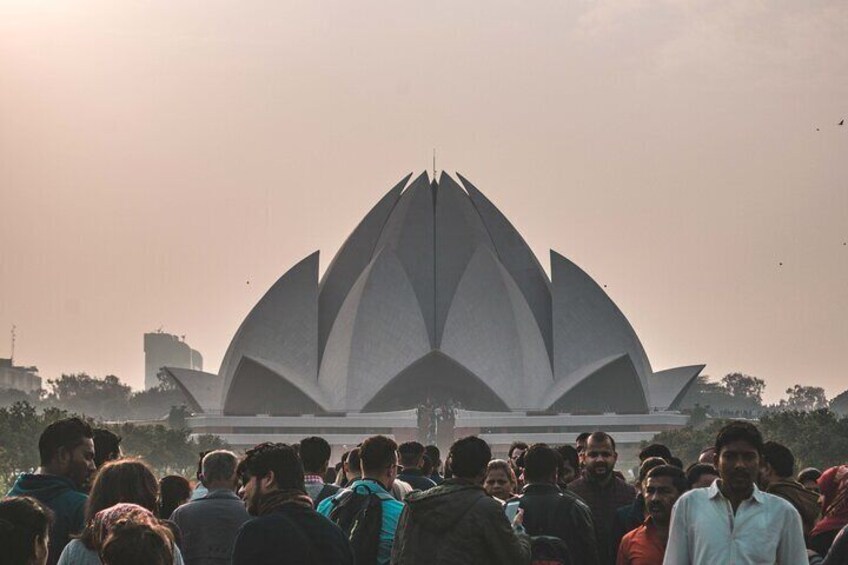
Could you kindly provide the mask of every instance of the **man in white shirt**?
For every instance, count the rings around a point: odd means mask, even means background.
[[[800,565],[808,563],[800,516],[791,504],[780,498],[760,491],[756,486],[763,440],[759,430],[749,422],[734,421],[722,428],[717,436],[715,461],[720,477],[708,488],[694,489],[681,497],[673,508],[668,544],[663,563],[667,565],[753,565],[757,564]]]

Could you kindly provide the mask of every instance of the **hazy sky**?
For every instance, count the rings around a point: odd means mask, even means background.
[[[143,384],[142,333],[158,329],[184,335],[214,373],[239,322],[272,283],[299,259],[320,248],[322,272],[349,232],[384,192],[408,172],[429,169],[435,147],[438,169],[462,172],[508,216],[548,269],[550,247],[569,257],[599,281],[633,324],[655,369],[704,362],[711,377],[738,370],[767,379],[766,397],[773,402],[793,383],[822,385],[831,396],[848,387],[848,128],[835,125],[848,115],[848,2],[835,1],[635,0],[504,2],[319,2],[148,1],[51,2],[0,0],[0,356],[9,356],[9,328],[17,324],[16,362],[37,365],[45,378],[76,371],[117,375],[137,388]]]

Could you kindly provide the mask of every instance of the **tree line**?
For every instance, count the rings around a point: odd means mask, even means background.
[[[770,412],[763,415],[757,423],[765,439],[775,441],[784,445],[792,451],[796,459],[796,472],[805,467],[815,467],[823,470],[828,467],[841,464],[848,460],[848,417],[841,417],[827,408],[810,411],[788,410]],[[690,425],[680,429],[662,432],[653,438],[652,442],[660,443],[669,447],[673,453],[687,463],[696,461],[702,449],[713,444],[718,431],[728,421],[724,419],[716,419],[697,425]]]
[[[709,415],[721,417],[758,417],[764,414],[783,411],[812,411],[828,409],[840,415],[848,415],[848,390],[829,401],[822,387],[797,384],[785,390],[785,397],[774,404],[764,404],[762,396],[766,386],[764,379],[742,373],[735,372],[724,376],[719,382],[710,381],[708,376],[699,376],[694,384],[681,401],[680,407],[685,411],[691,411],[700,408]]]
[[[126,456],[140,456],[153,467],[160,476],[175,473],[190,477],[194,476],[199,453],[207,450],[228,447],[218,436],[204,435],[194,439],[189,438],[190,431],[184,427],[168,427],[164,425],[139,425],[128,423],[110,425],[98,424],[92,418],[84,416],[92,425],[109,429],[122,437],[121,447]],[[39,466],[38,440],[43,429],[51,423],[74,414],[55,407],[48,407],[40,410],[28,402],[20,401],[9,406],[0,408],[0,489],[5,493],[18,473],[31,471]]]

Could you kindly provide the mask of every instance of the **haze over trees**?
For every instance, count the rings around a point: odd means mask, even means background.
[[[187,427],[175,428],[162,425],[138,425],[131,423],[104,425],[91,421],[92,425],[108,428],[122,437],[121,447],[125,455],[143,457],[160,475],[178,473],[188,477],[194,477],[198,455],[202,451],[226,447],[226,443],[215,436],[205,435],[191,440]],[[0,490],[6,491],[18,473],[32,471],[39,466],[38,440],[43,429],[52,422],[73,415],[67,411],[52,407],[41,410],[26,402],[17,402],[8,407],[0,408]]]
[[[763,414],[758,423],[765,439],[776,441],[787,446],[795,454],[797,470],[810,466],[822,469],[848,461],[848,418],[842,417],[827,409],[811,411],[787,410]],[[697,460],[699,454],[703,448],[714,444],[717,431],[728,421],[724,419],[716,419],[700,426],[689,426],[676,430],[665,431],[654,437],[652,441],[667,445],[673,453],[688,464]]]
[[[829,408],[839,414],[848,414],[848,390],[829,402],[822,387],[798,384],[785,390],[786,397],[775,404],[764,404],[762,397],[766,387],[765,381],[757,377],[738,372],[734,372],[725,376],[718,382],[711,381],[707,375],[700,375],[680,403],[681,410],[695,414],[718,417],[756,417],[762,414],[778,411],[792,410],[809,411]]]
[[[167,417],[173,408],[185,405],[185,397],[170,381],[163,380],[157,387],[142,391],[134,392],[116,376],[110,374],[100,379],[82,372],[75,374],[63,374],[59,379],[47,379],[48,388],[40,394],[27,394],[21,391],[6,389],[0,391],[0,406],[10,406],[17,401],[25,401],[36,407],[44,408],[55,407],[74,413],[83,414],[96,420],[113,421],[162,419]]]

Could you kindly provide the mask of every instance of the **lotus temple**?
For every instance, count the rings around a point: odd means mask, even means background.
[[[410,174],[385,194],[352,232],[319,279],[319,252],[304,258],[279,278],[247,315],[233,337],[217,374],[167,367],[162,370],[182,390],[194,414],[188,421],[194,434],[215,433],[237,448],[265,441],[296,442],[308,435],[322,435],[339,450],[375,433],[389,434],[400,440],[436,441],[443,446],[462,434],[477,433],[502,453],[512,441],[571,443],[579,432],[605,429],[621,444],[635,445],[658,432],[687,424],[688,418],[677,406],[704,366],[695,365],[655,371],[629,321],[599,285],[577,265],[552,250],[549,276],[520,234],[498,208],[464,177],[442,173],[436,181],[425,173],[412,180]]]

